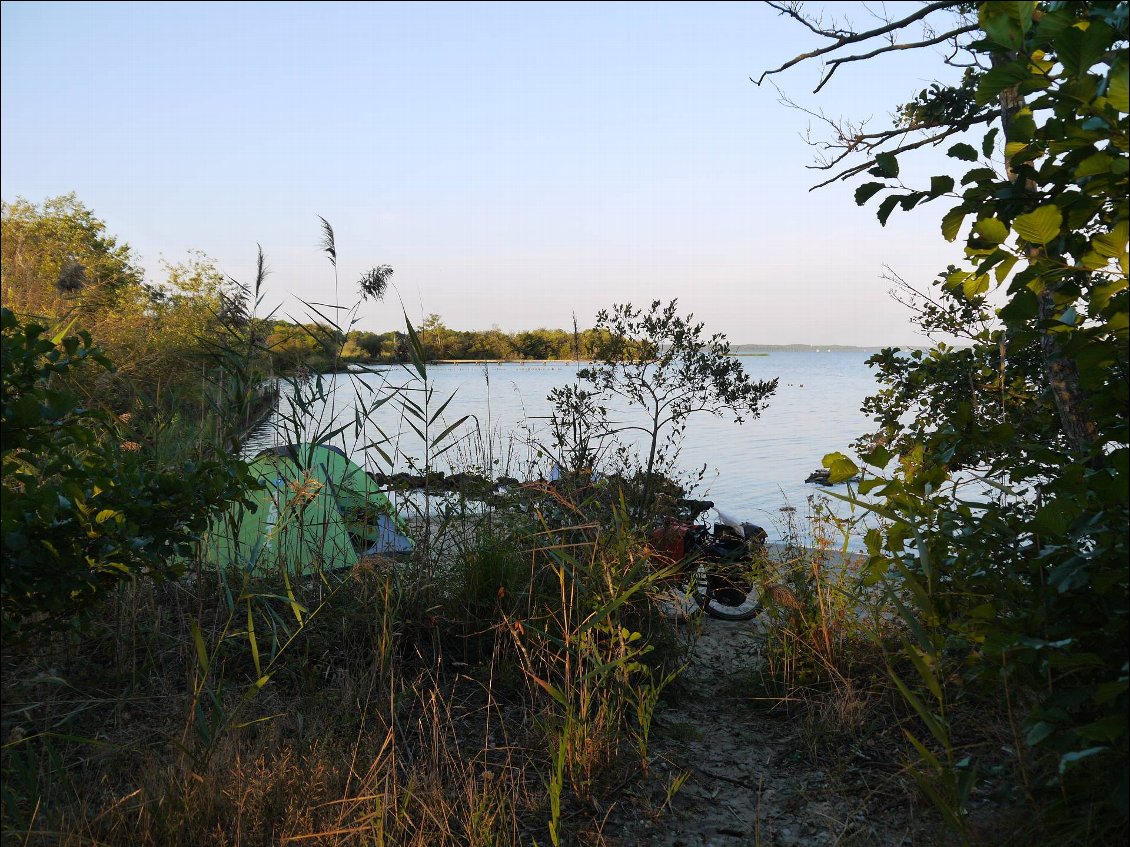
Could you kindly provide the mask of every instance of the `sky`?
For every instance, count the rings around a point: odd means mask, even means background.
[[[774,89],[749,79],[822,42],[765,4],[674,3],[78,4],[4,2],[0,11],[0,195],[37,201],[72,191],[136,251],[152,279],[160,279],[161,259],[176,262],[201,249],[235,280],[251,281],[259,244],[271,269],[263,307],[300,320],[310,316],[301,301],[353,303],[360,274],[378,263],[392,265],[396,289],[385,301],[361,306],[357,328],[378,331],[403,327],[402,306],[413,320],[435,312],[452,328],[508,330],[590,324],[601,307],[672,299],[735,344],[917,344],[907,311],[889,297],[884,267],[924,285],[961,254],[938,233],[943,204],[893,215],[886,228],[853,201],[854,182],[811,192],[813,151],[801,138],[812,119],[781,104]],[[814,97],[819,65],[800,65],[776,79],[797,101],[837,116],[873,117],[875,125],[936,78],[951,79],[938,51],[930,48],[845,67]],[[955,171],[940,151],[929,150],[902,165],[904,177]],[[333,224],[338,248],[338,281],[320,246],[320,215]],[[837,2],[835,11],[861,24],[870,20],[863,4]],[[889,3],[895,14],[918,4]]]

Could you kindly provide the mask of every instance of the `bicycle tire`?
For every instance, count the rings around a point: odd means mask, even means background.
[[[755,589],[751,589],[744,603],[737,606],[722,603],[713,597],[708,587],[704,568],[700,566],[693,574],[686,593],[690,594],[698,606],[707,616],[719,620],[733,622],[749,621],[757,617],[764,608]]]

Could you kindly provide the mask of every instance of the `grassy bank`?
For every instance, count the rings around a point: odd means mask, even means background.
[[[161,586],[122,585],[81,632],[4,649],[4,835],[38,843],[211,844],[345,843],[442,844],[552,843],[598,825],[589,804],[646,775],[649,711],[681,655],[673,633],[661,627],[648,600],[655,586],[639,541],[589,523],[554,530],[523,521],[465,529],[459,549],[432,546],[427,560],[369,557],[349,573],[328,573],[291,588],[267,578],[235,586],[231,575],[198,569],[188,578]]]

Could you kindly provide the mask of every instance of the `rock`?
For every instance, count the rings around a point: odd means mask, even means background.
[[[830,486],[830,470],[821,468],[815,470],[806,478],[805,483],[813,483],[826,486]]]

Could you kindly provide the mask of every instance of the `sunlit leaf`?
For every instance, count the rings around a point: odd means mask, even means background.
[[[1060,233],[1064,217],[1058,207],[1053,204],[1049,204],[1038,208],[1032,212],[1017,217],[1013,223],[1013,228],[1025,241],[1036,244],[1047,244],[1056,238]]]
[[[858,475],[860,469],[851,459],[839,452],[824,455],[822,462],[823,467],[830,470],[829,483],[836,484],[851,479]]]
[[[959,206],[946,213],[942,220],[941,227],[942,234],[947,241],[953,242],[956,238],[959,232],[961,225],[968,213],[964,208]]]
[[[1001,221],[995,218],[983,218],[974,224],[973,231],[976,233],[985,241],[995,245],[1004,242],[1008,236],[1009,230],[1007,226]]]

